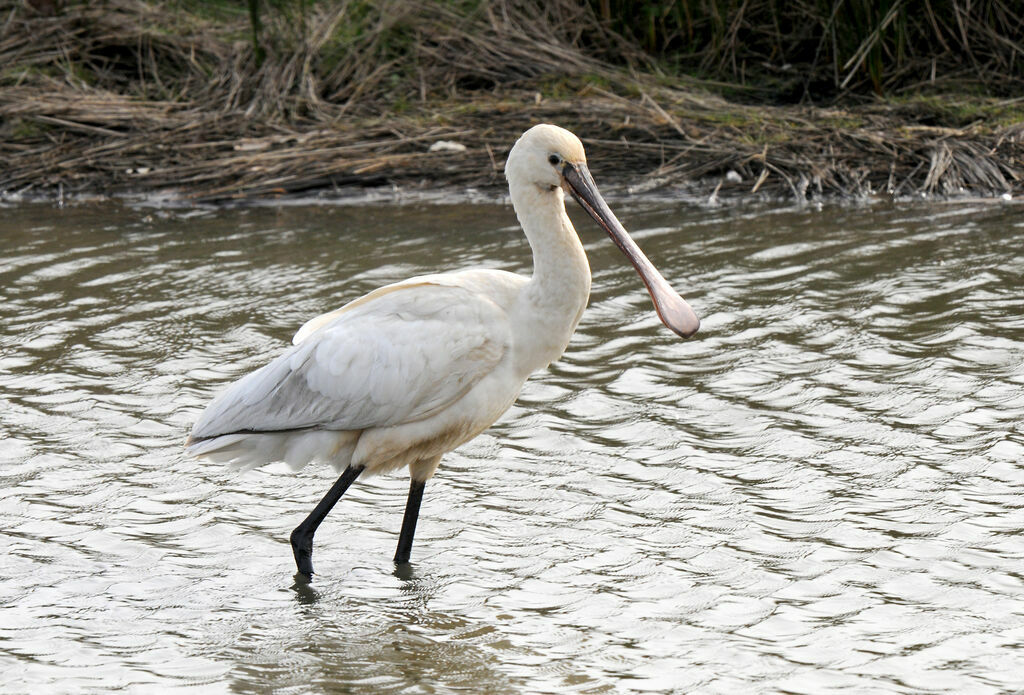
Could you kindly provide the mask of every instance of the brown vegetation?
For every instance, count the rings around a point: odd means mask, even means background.
[[[478,12],[460,15],[447,3],[340,1],[300,6],[301,14],[277,13],[265,18],[262,61],[250,42],[245,14],[208,17],[177,6],[121,0],[92,4],[0,0],[0,191],[168,192],[185,198],[211,200],[360,186],[501,186],[504,155],[520,131],[538,121],[556,122],[582,135],[595,171],[649,187],[689,187],[694,191],[795,196],[1019,193],[1024,185],[1024,126],[1020,100],[929,98],[828,107],[734,104],[694,80],[654,74],[649,58],[606,28],[586,6],[566,0],[541,4],[520,0],[480,3]],[[438,141],[456,141],[466,149],[430,149]],[[607,58],[612,45],[618,46],[617,64]]]

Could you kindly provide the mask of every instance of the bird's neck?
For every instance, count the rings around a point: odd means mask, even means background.
[[[560,189],[550,190],[540,188],[532,184],[519,185],[511,184],[510,191],[514,208],[532,249],[534,266],[533,275],[521,293],[522,320],[534,326],[535,330],[548,337],[546,346],[537,357],[538,366],[544,366],[558,357],[565,348],[588,302],[591,284],[590,267],[582,245],[565,211],[563,195]]]
[[[582,309],[589,297],[591,277],[589,264],[583,248],[565,210],[563,195],[560,189],[551,190],[541,189],[531,183],[523,186],[509,186],[517,216],[532,249],[534,270],[527,290],[531,300],[541,305],[565,304],[575,312]]]

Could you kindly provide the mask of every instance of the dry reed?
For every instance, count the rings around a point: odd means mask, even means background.
[[[519,132],[535,121],[554,121],[581,133],[596,169],[648,187],[689,187],[695,191],[793,196],[1019,193],[1024,181],[1024,125],[979,121],[955,127],[924,125],[913,115],[882,104],[851,109],[736,105],[689,84],[639,74],[599,60],[602,48],[619,40],[584,6],[565,0],[540,5],[524,0],[484,3],[481,11],[466,17],[445,4],[336,2],[312,7],[309,16],[291,26],[281,17],[268,19],[266,59],[261,62],[245,37],[244,17],[238,19],[234,41],[223,38],[223,25],[134,0],[111,0],[101,6],[70,4],[51,14],[36,0],[33,5],[0,1],[0,66],[9,66],[0,78],[0,191],[168,192],[191,199],[216,200],[358,186],[500,186],[503,157]],[[465,151],[430,151],[438,140],[458,141]],[[637,50],[626,62],[642,67],[646,58]]]

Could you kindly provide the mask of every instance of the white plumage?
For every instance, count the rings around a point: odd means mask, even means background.
[[[564,208],[563,190],[571,193],[607,232],[637,267],[665,324],[683,336],[692,335],[699,323],[689,306],[671,290],[604,204],[586,168],[582,145],[574,135],[555,126],[541,125],[528,130],[511,150],[506,167],[512,202],[533,251],[535,271],[530,279],[498,270],[474,270],[418,277],[382,288],[305,324],[297,333],[290,349],[262,368],[235,382],[211,402],[194,426],[187,444],[188,453],[246,468],[281,460],[296,468],[320,459],[346,472],[317,509],[291,536],[300,572],[309,576],[313,531],[359,473],[378,473],[409,466],[413,483],[396,561],[407,560],[424,481],[433,476],[442,455],[482,432],[513,404],[529,374],[557,359],[565,349],[589,298],[590,272],[586,256]]]
[[[296,468],[318,458],[341,470],[354,461],[373,473],[409,464],[410,460],[382,459],[364,445],[357,459],[352,458],[358,438],[353,433],[433,420],[451,421],[439,415],[461,399],[500,363],[512,344],[506,312],[489,298],[459,285],[466,275],[490,272],[473,271],[447,276],[426,276],[384,288],[311,322],[296,334],[294,346],[269,364],[239,380],[210,404],[193,429],[190,452],[249,468],[273,460],[284,460]],[[443,452],[419,451],[429,455]]]

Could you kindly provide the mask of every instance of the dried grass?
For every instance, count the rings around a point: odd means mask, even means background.
[[[72,5],[52,17],[23,5],[0,2],[0,65],[8,66],[0,80],[0,191],[167,191],[196,200],[213,200],[355,186],[501,186],[504,155],[523,128],[538,121],[555,121],[583,135],[594,170],[649,187],[684,186],[736,195],[752,193],[790,196],[1020,193],[1024,180],[1024,126],[976,122],[957,128],[913,124],[921,119],[893,107],[871,106],[854,110],[737,106],[694,87],[638,75],[599,60],[600,46],[616,40],[582,7],[566,0],[539,5],[522,0],[484,4],[486,10],[471,16],[456,15],[448,6],[394,1],[371,6],[347,0],[316,7],[298,26],[267,26],[267,58],[261,64],[245,39],[244,18],[239,19],[235,40],[225,40],[223,26],[133,0],[111,0],[102,6]],[[452,139],[467,146],[463,152],[430,152],[431,143]],[[350,27],[356,10],[362,11],[356,34]]]

